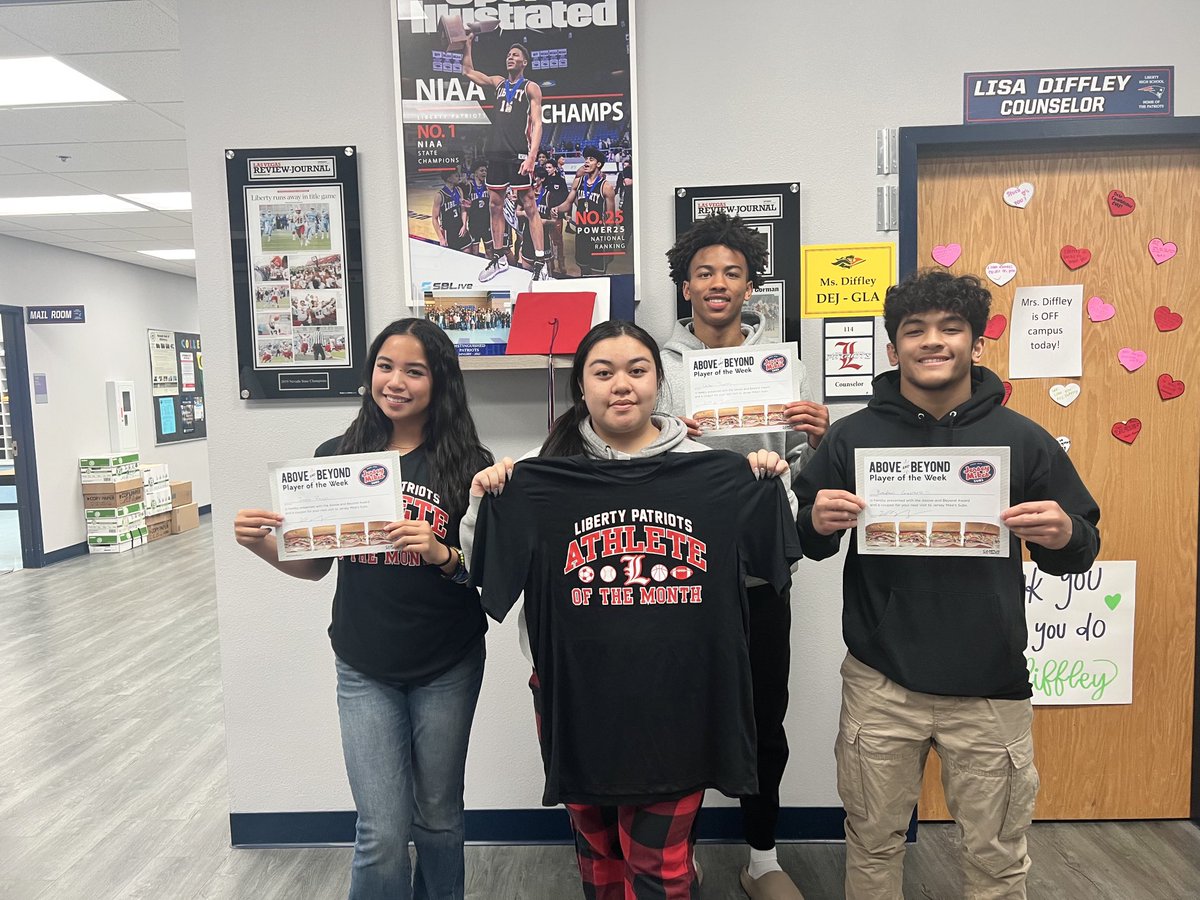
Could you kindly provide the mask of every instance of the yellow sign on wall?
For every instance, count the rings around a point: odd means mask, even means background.
[[[868,317],[882,315],[886,289],[895,282],[895,245],[890,243],[877,244],[806,245],[802,247],[801,273],[802,283],[801,314],[803,318]]]

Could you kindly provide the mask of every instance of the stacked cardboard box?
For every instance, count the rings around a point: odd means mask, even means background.
[[[141,467],[145,500],[144,505],[148,530],[148,541],[152,542],[170,535],[171,503],[171,489],[167,464],[143,464]]]
[[[146,542],[148,530],[145,519],[143,482],[138,464],[139,455],[135,452],[84,457],[79,460],[89,551],[95,553],[123,552]]]
[[[172,507],[170,515],[170,534],[178,534],[197,527],[199,523],[198,504],[192,501],[192,483],[188,481],[170,481]]]

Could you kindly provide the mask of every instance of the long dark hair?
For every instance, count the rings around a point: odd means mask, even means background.
[[[657,385],[661,388],[663,377],[663,366],[659,347],[651,335],[633,322],[614,320],[598,323],[582,338],[574,355],[569,386],[573,406],[556,419],[540,451],[539,456],[546,457],[572,456],[584,453],[584,444],[579,428],[588,415],[582,387],[584,372],[588,356],[596,344],[607,339],[624,336],[630,337],[641,343],[649,350],[655,366]]]
[[[480,441],[468,405],[464,382],[454,345],[440,328],[421,318],[404,318],[392,322],[375,337],[368,350],[361,374],[365,391],[358,415],[342,437],[338,451],[343,453],[372,452],[386,449],[393,435],[393,425],[372,398],[371,387],[377,357],[386,339],[398,335],[410,335],[421,343],[428,363],[431,380],[431,395],[421,441],[430,459],[432,487],[441,495],[447,512],[456,518],[466,510],[470,483],[475,473],[493,462],[493,456]]]

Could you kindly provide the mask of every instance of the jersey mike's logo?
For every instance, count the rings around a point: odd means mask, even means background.
[[[969,484],[982,484],[991,480],[996,474],[995,467],[989,462],[978,460],[968,462],[960,467],[959,476],[962,481]]]
[[[770,354],[762,359],[761,364],[762,371],[772,374],[782,371],[787,367],[787,358],[781,354]]]
[[[384,466],[379,464],[371,464],[360,470],[358,477],[360,481],[363,485],[370,486],[381,484],[386,481],[389,475],[388,469]]]

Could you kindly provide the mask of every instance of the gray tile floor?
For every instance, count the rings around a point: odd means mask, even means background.
[[[346,896],[350,849],[233,850],[228,847],[228,809],[213,579],[212,536],[207,517],[198,530],[119,555],[81,557],[38,571],[24,570],[0,577],[0,898],[7,900],[99,900],[215,900],[219,898],[323,900]],[[1200,831],[1188,822],[1037,824],[1032,831],[1029,897],[1044,900],[1177,900],[1200,897]],[[582,897],[570,847],[468,847],[469,900],[575,900]],[[908,854],[905,897],[950,900],[960,896],[953,826],[925,826]],[[811,900],[841,897],[842,848],[837,844],[782,845],[780,859]],[[738,846],[704,845],[697,852],[706,872],[701,900],[743,897],[736,879],[746,851]],[[173,580],[161,578],[169,564]]]

